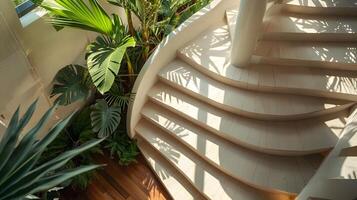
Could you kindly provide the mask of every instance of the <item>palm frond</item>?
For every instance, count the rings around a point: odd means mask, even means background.
[[[97,0],[54,0],[50,1],[46,0],[41,3],[41,7],[45,8],[46,10],[50,11],[51,17],[49,22],[56,26],[65,27],[72,27],[86,30],[93,31],[103,34],[110,35],[113,30],[113,25],[110,17],[109,16],[100,5]]]

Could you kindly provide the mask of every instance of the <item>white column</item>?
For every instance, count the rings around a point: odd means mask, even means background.
[[[231,56],[231,63],[238,67],[246,67],[250,62],[251,57],[256,45],[259,34],[262,29],[262,21],[265,13],[267,1],[265,0],[240,0],[240,4],[235,33],[233,40]]]

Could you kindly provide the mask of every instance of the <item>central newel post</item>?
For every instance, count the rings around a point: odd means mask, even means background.
[[[252,54],[256,46],[257,41],[259,36],[259,33],[262,29],[262,25],[264,15],[266,10],[267,2],[266,0],[240,0],[240,5],[236,23],[235,32],[233,40],[231,56],[231,63],[238,67],[245,67],[249,65]]]

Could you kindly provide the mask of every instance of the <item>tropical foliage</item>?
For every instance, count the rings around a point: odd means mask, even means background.
[[[101,94],[108,92],[114,82],[116,76],[119,72],[121,66],[121,62],[125,54],[128,47],[135,47],[135,41],[127,32],[119,17],[114,13],[112,18],[108,15],[97,1],[98,0],[55,0],[53,1],[45,1],[40,4],[42,7],[50,11],[51,17],[49,21],[51,23],[56,27],[71,27],[96,32],[102,34],[97,37],[96,41],[90,44],[87,49],[87,63],[90,76],[91,75],[93,83]]]
[[[40,162],[40,158],[48,146],[62,131],[71,119],[72,115],[61,121],[50,130],[46,136],[40,140],[35,139],[39,133],[45,126],[56,107],[53,107],[47,111],[34,127],[22,136],[24,127],[28,124],[36,108],[36,101],[28,109],[20,119],[20,111],[18,108],[11,119],[7,129],[0,142],[0,200],[21,199],[28,195],[47,190],[63,182],[76,176],[95,169],[99,167],[98,165],[93,165],[81,166],[64,170],[58,170],[76,156],[96,146],[104,140],[93,139],[73,149],[59,153],[57,156],[44,162]]]
[[[54,79],[54,83],[52,91],[50,96],[52,97],[56,96],[56,102],[62,105],[68,105],[78,100],[84,100],[89,97],[92,90],[93,85],[89,76],[88,71],[85,67],[78,65],[68,65],[60,70],[56,75]]]
[[[139,153],[135,140],[130,139],[126,132],[126,114],[128,105],[135,95],[132,90],[136,78],[142,67],[159,43],[179,25],[197,11],[207,4],[211,0],[106,0],[111,4],[125,9],[126,21],[123,22],[117,14],[109,15],[98,2],[98,0],[53,0],[49,1],[33,0],[41,6],[49,11],[50,15],[49,22],[58,30],[68,27],[94,32],[98,36],[87,45],[85,58],[88,66],[70,65],[59,71],[55,78],[52,95],[60,105],[67,105],[79,100],[87,100],[86,106],[70,125],[64,130],[53,144],[53,148],[49,148],[44,155],[58,156],[59,152],[73,148],[91,138],[97,137],[106,139],[103,146],[98,149],[94,148],[86,154],[71,160],[64,168],[72,169],[76,166],[91,163],[92,154],[99,153],[101,149],[109,151],[111,157],[117,159],[120,165],[128,165],[136,161],[136,157]],[[84,188],[91,178],[90,172],[80,176],[72,181],[72,185]],[[134,24],[134,18],[138,18],[139,24]]]
[[[90,114],[93,130],[94,132],[98,132],[98,137],[102,138],[105,137],[109,136],[111,134],[117,129],[119,124],[121,120],[121,109],[119,106],[115,105],[109,107],[106,101],[102,99],[100,99],[92,106],[92,110],[91,115]]]
[[[49,146],[44,152],[40,159],[40,162],[45,162],[58,156],[62,153],[61,152],[67,151],[75,148],[86,143],[96,137],[97,134],[92,129],[90,118],[91,109],[88,107],[82,110],[74,116],[72,120],[70,125],[64,128],[58,136]],[[60,170],[68,169],[72,169],[79,166],[84,165],[89,165],[95,163],[94,156],[97,154],[104,154],[100,146],[95,146],[87,151],[82,153],[78,156],[70,160],[65,165],[60,168]],[[93,177],[93,171],[78,175],[71,180],[71,186],[75,189],[85,189],[90,182]]]
[[[105,148],[108,149],[112,158],[118,158],[119,164],[127,166],[128,165],[134,162],[136,162],[136,157],[139,153],[135,140],[131,140],[128,136],[125,131],[117,130],[117,131],[113,136],[109,138],[106,142]]]

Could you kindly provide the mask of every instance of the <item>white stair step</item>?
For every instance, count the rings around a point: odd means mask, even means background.
[[[237,67],[230,64],[230,54],[231,42],[228,30],[226,26],[221,26],[207,31],[178,52],[178,56],[204,74],[219,81],[238,87],[263,91],[272,91],[276,92],[301,94],[357,101],[357,71],[346,71],[326,69],[312,68],[308,65],[303,67],[298,67],[271,65],[261,65],[242,68]],[[221,44],[218,48],[216,44]]]
[[[148,94],[151,101],[161,106],[203,128],[219,136],[237,144],[241,145],[253,150],[271,154],[284,155],[303,155],[325,151],[334,147],[344,126],[344,118],[348,113],[337,113],[337,116],[329,116],[329,119],[320,119],[283,122],[262,121],[238,116],[216,108],[194,99],[182,93],[160,84],[154,87]],[[155,110],[160,110],[159,106],[151,105],[149,107],[155,107]]]
[[[272,42],[264,41],[260,41],[256,49],[255,56],[252,61],[255,64],[264,64],[285,66],[306,67],[313,67],[327,69],[345,70],[356,71],[357,69],[357,44],[351,43],[328,43],[320,42],[316,43],[306,42],[302,42],[270,41]]]
[[[312,41],[317,42],[315,41],[346,42],[353,42],[357,41],[357,22],[355,18],[328,17],[293,15],[285,15],[280,13],[269,18],[269,20],[265,21],[265,31],[263,37],[265,39],[274,40]]]
[[[283,4],[281,4],[282,10],[287,12],[291,12],[303,14],[320,15],[326,15],[353,16],[357,16],[356,8],[357,4],[357,0],[340,0],[336,1],[332,0],[322,0],[324,1],[318,0],[283,0]]]
[[[189,120],[184,120],[170,113],[165,114],[165,111],[156,107],[151,107],[148,104],[142,111],[144,117],[150,122],[163,131],[162,134],[149,134],[147,130],[144,137],[150,137],[150,140],[158,141],[158,138],[165,140],[161,135],[169,134],[216,167],[236,179],[258,188],[271,192],[280,192],[292,194],[298,194],[310,179],[322,161],[321,156],[285,156],[269,155],[251,150],[246,149],[225,140],[202,129],[192,124]],[[161,132],[153,130],[152,133],[156,133]],[[258,176],[264,174],[263,178]]]
[[[355,19],[351,19],[330,18],[330,20],[325,19],[320,28],[327,28],[332,25],[332,30],[337,33],[319,33],[319,36],[313,36],[312,33],[302,35],[297,31],[298,27],[292,22],[287,22],[295,19],[287,17],[278,16],[278,19],[274,18],[271,19],[272,27],[267,26],[268,32],[265,36],[268,38],[290,39],[297,40],[288,42],[284,41],[265,41],[258,42],[256,49],[256,55],[251,62],[258,64],[264,64],[290,66],[315,67],[319,68],[343,70],[357,71],[357,43],[352,42],[356,40],[355,29],[357,29]],[[222,27],[210,31],[214,38],[208,38],[201,35],[201,41],[206,39],[206,43],[201,47],[207,51],[211,50],[210,55],[216,61],[212,63],[220,65],[229,63],[231,41],[226,38],[229,31],[225,31],[226,27]],[[234,29],[236,11],[231,10],[226,12],[229,28]],[[195,51],[186,47],[184,53],[193,57]],[[214,48],[220,48],[229,52],[213,53]],[[323,40],[327,40],[331,39],[335,43],[329,42],[318,42],[319,39]],[[336,43],[340,40],[353,41],[349,43]],[[298,40],[303,38],[308,38],[304,43]],[[286,31],[284,35],[280,35],[279,30]],[[211,41],[213,49],[209,44],[209,39],[214,39]],[[199,49],[197,44],[193,42],[195,48]],[[199,58],[204,58],[207,56],[203,54]],[[298,21],[302,19],[294,18]],[[335,21],[339,19],[341,22]],[[343,35],[339,37],[339,33]],[[232,29],[230,32],[234,32]],[[350,36],[345,34],[351,34]]]
[[[233,113],[256,119],[269,120],[288,120],[301,119],[324,115],[330,113],[342,110],[350,106],[350,105],[340,101],[334,101],[321,98],[297,95],[277,94],[252,91],[241,89],[227,85],[212,79],[204,75],[185,63],[179,60],[174,60],[159,72],[159,77],[163,82],[172,86],[173,87],[210,104]]]
[[[168,137],[164,134],[159,134],[160,130],[156,128],[147,122],[143,120],[135,127],[138,134],[139,140],[142,139],[149,143],[154,148],[181,173],[203,194],[210,199],[218,199],[222,200],[229,199],[242,199],[253,200],[270,199],[265,197],[267,194],[233,179],[233,178],[225,174],[216,168],[206,162],[187,148]]]
[[[200,192],[196,191],[188,181],[179,173],[177,173],[175,169],[168,164],[166,160],[164,160],[146,143],[139,142],[138,145],[142,153],[148,162],[150,167],[168,191],[173,198],[174,199],[184,199],[190,200],[205,199]]]

